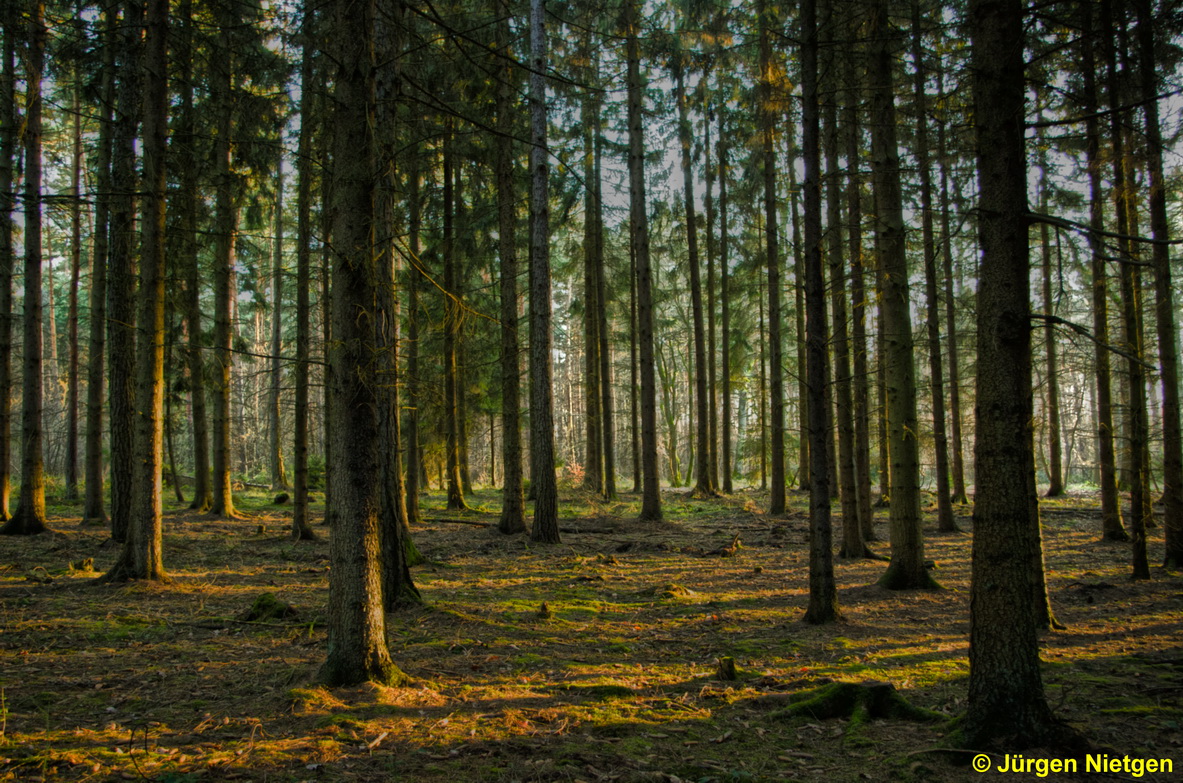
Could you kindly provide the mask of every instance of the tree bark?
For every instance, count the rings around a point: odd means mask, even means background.
[[[131,522],[121,555],[103,579],[107,581],[146,580],[169,581],[163,567],[162,490],[166,252],[165,245],[166,196],[166,163],[169,101],[167,48],[169,0],[148,0],[143,41],[143,189],[141,227],[141,252],[136,369],[135,458],[131,491]]]
[[[583,132],[584,220],[583,262],[584,306],[583,318],[584,352],[585,466],[583,485],[589,491],[602,493],[604,485],[602,397],[600,371],[599,311],[601,307],[596,279],[597,261],[601,239],[596,219],[597,208],[594,181],[596,174],[595,157],[596,131],[592,118],[592,95],[589,91],[581,100],[580,115]],[[585,36],[583,45],[590,50],[590,36]]]
[[[801,5],[803,128],[802,137],[805,169],[804,196],[804,236],[806,313],[811,471],[811,483],[809,509],[810,539],[809,604],[803,620],[811,624],[829,623],[839,619],[836,585],[833,568],[829,473],[827,469],[825,440],[830,437],[826,423],[823,382],[825,377],[827,327],[825,293],[822,266],[820,127],[818,85],[818,37],[816,0],[803,0]]]
[[[1084,85],[1082,109],[1086,117],[1085,130],[1087,163],[1090,194],[1090,232],[1088,238],[1091,254],[1093,335],[1102,344],[1109,343],[1109,297],[1105,253],[1099,232],[1104,230],[1104,201],[1101,174],[1102,159],[1101,155],[1096,74],[1096,61],[1093,44],[1093,4],[1082,3],[1080,7],[1082,24],[1081,53]],[[1125,541],[1130,539],[1122,522],[1120,502],[1118,495],[1111,387],[1112,382],[1110,356],[1105,348],[1098,346],[1095,352],[1095,371],[1097,395],[1097,428],[1102,517],[1102,537],[1109,540]]]
[[[42,85],[46,44],[45,9],[43,0],[34,0],[31,7],[25,77],[27,110],[25,120],[25,231],[24,236],[25,258],[24,288],[21,483],[17,508],[0,530],[1,535],[31,535],[46,532],[45,486],[43,461],[42,292]]]
[[[65,475],[65,499],[78,500],[78,428],[80,371],[79,337],[79,292],[82,261],[82,175],[83,153],[80,86],[76,84],[71,95],[73,116],[71,120],[72,149],[71,160],[71,191],[73,199],[70,210],[71,232],[70,259],[70,286],[68,296],[67,334],[66,411]]]
[[[1043,692],[1033,600],[1034,579],[1029,564],[1038,547],[1038,510],[1035,498],[1032,417],[1028,231],[1024,139],[1023,9],[1018,0],[971,0],[969,21],[972,40],[972,72],[979,184],[979,234],[982,251],[978,296],[978,361],[975,453],[976,487],[972,562],[969,701],[959,744],[977,750],[998,746],[1010,752],[1038,745],[1052,737],[1054,722]]]
[[[638,0],[626,0],[625,13],[628,105],[627,114],[629,145],[630,229],[635,257],[636,310],[640,387],[642,508],[640,518],[646,521],[659,521],[662,517],[659,476],[658,471],[652,277],[644,165],[644,145],[642,111],[644,85],[640,74],[639,15]]]
[[[953,516],[949,479],[949,462],[946,422],[936,263],[937,252],[933,222],[933,192],[929,151],[928,106],[926,89],[927,75],[924,59],[923,34],[921,28],[920,0],[912,0],[912,50],[915,72],[914,90],[916,119],[915,154],[919,171],[923,251],[926,301],[926,326],[928,345],[934,441],[938,530],[942,532],[955,532],[959,531]]]
[[[717,146],[719,194],[719,258],[721,314],[721,359],[722,371],[721,384],[722,406],[722,491],[729,494],[733,492],[732,401],[731,374],[731,308],[729,242],[729,223],[727,182],[728,178],[728,147],[725,136],[725,107],[721,105],[718,109],[718,139]]]
[[[683,205],[685,214],[693,333],[695,421],[695,482],[693,494],[707,498],[716,494],[711,478],[709,454],[710,448],[708,385],[705,331],[697,221],[691,157],[691,129],[684,83],[684,65],[675,54],[674,71],[675,97],[678,108],[678,134],[681,150],[681,165],[683,177]]]
[[[406,678],[392,661],[386,642],[381,580],[380,522],[385,485],[382,479],[384,441],[381,426],[378,363],[374,361],[375,339],[374,283],[378,275],[374,240],[374,174],[373,75],[369,56],[373,42],[374,0],[335,0],[326,8],[333,16],[334,99],[331,192],[332,216],[332,340],[328,345],[333,400],[348,400],[352,404],[331,406],[331,497],[336,507],[330,544],[328,654],[319,674],[331,686],[370,681],[400,685]]]
[[[16,195],[13,189],[13,160],[16,152],[18,121],[15,96],[15,42],[18,37],[15,4],[9,4],[0,20],[3,24],[3,48],[0,52],[2,71],[0,75],[0,522],[7,522],[10,516],[11,472],[12,390],[13,385],[12,364],[13,349],[12,326],[14,319],[12,291],[14,264],[13,229],[12,217],[16,207]]]
[[[455,139],[449,120],[449,130],[444,144],[442,173],[443,181],[443,226],[444,300],[444,395],[446,440],[447,510],[467,510],[460,470],[460,430],[463,425],[460,420],[459,399],[461,391],[459,387],[458,348],[461,315],[458,290],[460,282],[455,258],[456,240],[454,220],[456,205],[454,182],[455,156]]]
[[[776,515],[786,512],[785,435],[782,326],[781,321],[781,267],[778,231],[778,214],[776,200],[776,164],[773,142],[773,87],[771,81],[771,22],[767,5],[761,0],[756,10],[760,26],[759,65],[761,76],[759,86],[760,102],[759,121],[762,144],[763,197],[765,238],[764,245],[767,274],[770,443],[771,451],[770,502],[769,513]]]
[[[531,450],[536,468],[531,478],[535,493],[535,506],[531,540],[547,543],[559,543],[554,446],[551,308],[552,304],[549,235],[549,164],[548,159],[546,85],[547,36],[545,28],[545,0],[530,0],[530,100],[531,146],[529,156],[531,176],[531,199],[530,318]]]
[[[1163,487],[1165,547],[1164,565],[1174,568],[1183,567],[1183,433],[1180,420],[1178,353],[1174,287],[1172,281],[1169,250],[1170,230],[1167,213],[1166,190],[1163,168],[1163,143],[1159,117],[1157,65],[1155,55],[1155,37],[1151,3],[1146,0],[1137,0],[1134,4],[1138,19],[1138,33],[1149,188],[1148,194],[1154,270],[1155,314],[1161,367],[1163,448]]]
[[[591,115],[594,139],[593,148],[593,171],[591,184],[594,194],[594,205],[593,212],[596,226],[595,283],[597,294],[599,377],[601,392],[600,407],[602,428],[601,443],[603,450],[603,494],[606,499],[614,501],[617,497],[615,464],[616,458],[615,415],[614,395],[612,388],[612,363],[609,318],[609,300],[606,281],[607,274],[603,240],[603,201],[601,172],[602,148],[601,107],[598,100],[593,103]]]
[[[268,401],[268,424],[271,489],[275,491],[287,489],[288,485],[282,447],[281,398],[283,367],[282,357],[283,267],[283,192],[284,182],[282,150],[276,165],[276,196],[274,226],[274,250],[271,286],[271,301],[270,382]]]
[[[893,80],[893,49],[897,38],[889,23],[887,0],[877,0],[871,9],[873,46],[870,59],[872,110],[872,161],[877,219],[876,233],[883,279],[881,309],[890,460],[890,527],[891,561],[879,584],[890,589],[932,588],[938,586],[926,570],[919,501],[918,428],[910,300],[900,179],[900,163],[895,131],[896,125]]]

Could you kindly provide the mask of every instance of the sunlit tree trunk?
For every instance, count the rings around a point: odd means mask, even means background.
[[[287,489],[288,485],[282,447],[281,396],[283,368],[282,349],[283,279],[283,191],[284,183],[282,151],[278,157],[276,169],[276,196],[274,226],[274,244],[271,289],[271,302],[270,381],[268,400],[268,426],[271,490]]]
[[[592,120],[591,93],[583,97],[580,107],[580,115],[583,132],[584,218],[583,265],[584,308],[583,317],[584,347],[585,469],[583,486],[590,491],[602,493],[604,484],[604,470],[602,442],[603,426],[600,368],[599,314],[601,307],[596,279],[597,265],[603,265],[597,258],[602,240],[596,219],[597,207],[594,179],[596,175],[595,157],[596,129]]]
[[[728,176],[728,147],[725,137],[725,107],[721,105],[718,109],[718,140],[717,144],[719,195],[719,251],[721,322],[722,456],[722,489],[726,494],[733,491],[732,478],[733,470],[731,360],[731,308],[729,243],[729,207],[727,186]]]
[[[15,96],[15,43],[17,39],[16,4],[9,4],[3,13],[3,43],[0,79],[0,522],[6,522],[10,517],[11,469],[12,389],[14,382],[12,371],[13,342],[12,327],[14,319],[12,289],[14,275],[13,216],[16,206],[16,195],[13,189],[13,159],[16,152],[18,121]]]
[[[166,160],[169,106],[167,49],[169,0],[148,0],[143,41],[143,188],[141,226],[141,254],[137,328],[135,446],[136,457],[133,473],[131,522],[121,555],[104,579],[111,581],[138,580],[169,581],[163,567],[162,494],[166,254],[165,247],[166,195]]]
[[[1096,232],[1104,229],[1104,193],[1101,172],[1103,161],[1101,153],[1096,74],[1096,59],[1093,46],[1094,6],[1090,3],[1081,3],[1081,54],[1084,89],[1081,109],[1085,117],[1086,154],[1089,183],[1090,225],[1089,244],[1091,253],[1093,336],[1103,345],[1109,342],[1109,301],[1105,249],[1101,238]],[[1097,399],[1097,436],[1103,537],[1110,540],[1127,541],[1129,537],[1122,522],[1117,482],[1113,419],[1111,362],[1109,352],[1099,345],[1095,352],[1095,371]]]
[[[879,584],[891,589],[928,588],[936,585],[925,566],[919,499],[918,427],[912,329],[900,175],[893,79],[893,59],[896,36],[889,21],[887,0],[876,0],[872,7],[871,48],[869,66],[872,113],[872,159],[876,208],[876,234],[883,280],[881,310],[890,456],[890,527],[891,561]]]
[[[652,276],[644,166],[644,146],[642,108],[644,85],[640,74],[639,15],[638,0],[626,0],[625,15],[628,102],[627,113],[629,145],[630,227],[635,258],[636,300],[636,325],[640,382],[641,454],[640,459],[643,490],[641,520],[657,521],[662,518],[657,450],[656,393],[654,352]]]
[[[380,519],[385,487],[381,474],[385,465],[378,386],[382,381],[375,361],[374,282],[378,276],[374,237],[373,197],[376,184],[374,171],[373,76],[370,59],[373,43],[373,0],[333,0],[326,9],[333,17],[334,102],[332,171],[330,175],[332,227],[332,340],[328,345],[330,367],[328,376],[334,400],[348,400],[351,404],[330,406],[328,413],[332,420],[330,448],[333,513],[330,558],[328,621],[328,654],[319,674],[328,685],[343,685],[369,681],[400,685],[406,678],[393,662],[387,646],[381,580]]]
[[[559,543],[554,447],[551,309],[552,301],[549,236],[549,163],[548,158],[546,84],[547,36],[545,28],[545,0],[530,0],[530,102],[531,146],[529,156],[531,187],[530,330],[530,384],[531,451],[536,468],[531,478],[535,493],[535,507],[531,536],[533,540],[548,543]]]
[[[994,747],[1007,750],[1041,745],[1051,737],[1055,725],[1043,691],[1030,561],[1039,547],[1038,509],[1035,500],[1032,416],[1029,260],[1024,134],[1023,11],[1019,0],[971,0],[969,21],[973,44],[972,73],[979,187],[979,235],[982,251],[977,304],[978,358],[975,465],[976,469],[971,610],[969,699],[967,713],[960,728],[960,745],[978,750]]]
[[[810,566],[809,571],[809,604],[803,620],[812,624],[828,623],[839,619],[837,596],[833,567],[829,474],[824,443],[830,436],[826,425],[823,381],[825,377],[827,326],[824,281],[822,269],[820,111],[818,91],[818,37],[816,0],[803,0],[801,7],[803,126],[802,136],[805,174],[804,191],[804,235],[806,315],[806,332],[808,371],[810,453],[812,462],[809,513]]]
[[[606,499],[613,500],[617,498],[616,479],[616,467],[615,403],[612,385],[612,363],[609,318],[609,299],[606,280],[607,276],[603,237],[602,151],[601,107],[598,100],[593,102],[591,115],[594,139],[593,150],[593,173],[590,185],[594,193],[594,215],[596,226],[595,282],[597,296],[599,376],[601,391],[600,407],[603,430],[601,437],[603,452],[603,494]]]
[[[920,205],[926,301],[926,325],[931,391],[935,461],[938,529],[943,532],[956,532],[958,528],[954,520],[949,480],[949,462],[946,423],[936,264],[937,251],[933,223],[933,193],[929,151],[928,108],[926,88],[927,70],[925,65],[920,0],[912,0],[912,50],[915,72],[914,88],[916,121],[915,152],[920,181]]]
[[[65,497],[70,500],[78,499],[78,420],[80,373],[79,334],[79,293],[82,259],[82,180],[83,146],[82,139],[80,87],[76,85],[72,92],[71,145],[71,191],[73,198],[70,210],[71,235],[70,256],[70,287],[68,292],[66,397],[65,488]]]
[[[29,33],[25,72],[27,108],[24,131],[25,152],[24,227],[25,269],[24,275],[23,368],[21,448],[21,483],[17,508],[0,530],[1,535],[32,535],[46,531],[45,481],[42,454],[43,443],[42,310],[42,85],[46,39],[44,0],[34,0],[30,8]]]
[[[1165,566],[1176,568],[1183,565],[1183,434],[1180,421],[1178,353],[1175,313],[1176,298],[1171,275],[1171,261],[1168,243],[1171,239],[1166,200],[1166,183],[1163,170],[1163,143],[1158,100],[1159,81],[1155,52],[1156,43],[1151,3],[1146,0],[1137,0],[1134,4],[1137,13],[1142,97],[1147,148],[1150,224],[1153,239],[1152,256],[1154,271],[1155,312],[1163,393],[1162,404],[1163,448],[1163,500],[1165,508]]]

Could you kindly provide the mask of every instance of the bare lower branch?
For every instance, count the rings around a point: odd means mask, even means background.
[[[1151,364],[1136,356],[1122,349],[1100,340],[1084,327],[1057,316],[1039,313],[1032,313],[1030,319],[1066,327],[1072,331],[1088,339],[1098,346],[1137,364],[1152,372],[1157,373],[1158,369],[1155,365]]]

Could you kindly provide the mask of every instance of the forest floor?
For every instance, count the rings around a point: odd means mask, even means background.
[[[327,542],[293,543],[286,537],[291,511],[259,495],[240,498],[248,518],[225,522],[175,507],[166,512],[164,552],[171,584],[96,585],[94,579],[113,562],[116,551],[103,529],[80,526],[76,508],[51,503],[53,533],[28,539],[0,538],[0,780],[303,781],[703,781],[968,781],[979,779],[964,754],[926,752],[945,744],[946,723],[826,721],[779,715],[793,694],[832,681],[889,681],[913,704],[952,717],[963,711],[968,677],[969,534],[937,535],[929,514],[926,547],[942,591],[889,592],[875,585],[884,562],[836,560],[843,622],[818,628],[800,623],[807,596],[806,498],[792,495],[792,513],[775,519],[759,511],[766,498],[752,493],[706,502],[667,491],[664,524],[638,524],[636,497],[608,504],[568,491],[562,509],[563,545],[538,546],[487,527],[439,520],[495,523],[499,494],[479,491],[471,513],[444,513],[438,496],[427,497],[415,541],[431,562],[414,570],[426,604],[389,616],[389,641],[396,663],[415,680],[411,687],[323,688],[315,679],[326,645]],[[1129,545],[1099,541],[1099,512],[1091,495],[1043,502],[1049,594],[1065,629],[1044,637],[1045,687],[1057,715],[1081,731],[1099,751],[1134,758],[1168,758],[1183,772],[1183,578],[1156,568],[1151,582],[1129,582]],[[295,616],[259,622],[243,620],[256,598],[267,591],[296,608]],[[1111,776],[1050,774],[1049,780],[1135,780],[1131,772]],[[729,655],[739,668],[736,681],[719,680],[718,659]],[[1162,527],[1151,532],[1151,562],[1161,561]],[[719,554],[738,535],[742,544],[732,557]],[[1140,780],[1178,780],[1177,774],[1145,774]],[[886,511],[879,511],[877,531],[887,538]],[[959,510],[959,525],[969,531],[968,508]]]

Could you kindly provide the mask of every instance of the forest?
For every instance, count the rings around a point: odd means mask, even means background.
[[[359,780],[548,781],[977,780],[985,772],[1064,780],[1173,779],[1183,716],[1183,433],[1180,428],[1176,260],[1181,231],[1180,111],[1183,8],[1173,0],[797,0],[402,2],[398,0],[11,0],[0,20],[0,780]]]

